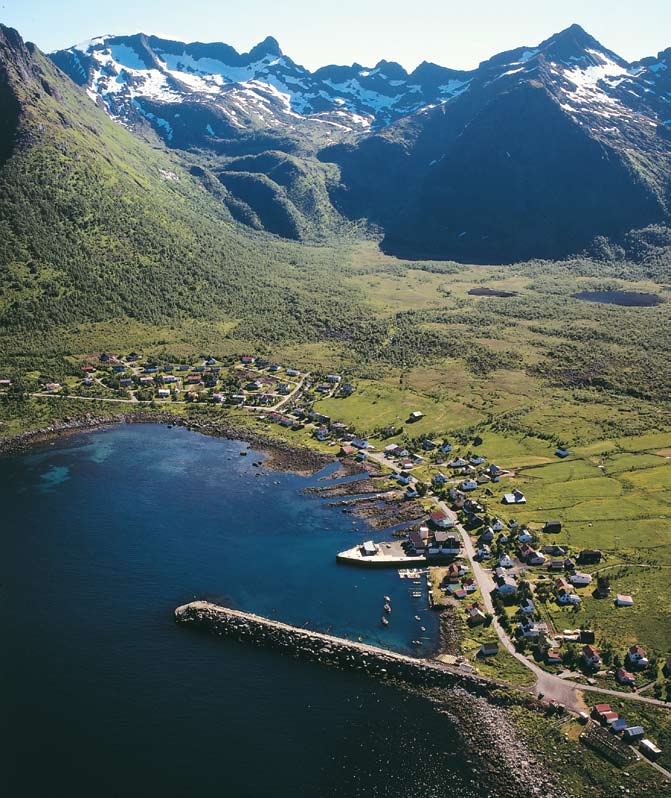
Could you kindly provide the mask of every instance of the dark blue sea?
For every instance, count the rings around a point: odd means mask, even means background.
[[[264,456],[242,444],[157,425],[124,425],[69,437],[0,460],[0,620],[3,638],[0,659],[0,795],[16,798],[208,797],[437,796],[472,798],[476,793],[451,723],[421,698],[354,673],[342,672],[236,642],[212,638],[174,625],[173,608],[197,597],[405,651],[414,651],[411,641],[422,636],[429,652],[437,640],[437,619],[427,607],[426,591],[392,571],[365,571],[335,564],[335,553],[368,537],[382,537],[323,499],[302,493],[307,486],[331,484],[316,478],[274,472],[252,465]],[[392,598],[391,624],[386,629],[380,624],[384,594]]]

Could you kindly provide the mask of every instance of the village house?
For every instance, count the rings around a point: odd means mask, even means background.
[[[441,547],[443,554],[450,556],[456,556],[460,554],[461,550],[461,542],[458,537],[448,534]]]
[[[585,645],[582,652],[582,660],[586,668],[591,669],[598,669],[601,663],[599,651],[592,645]]]
[[[477,602],[475,602],[466,608],[467,623],[471,626],[479,625],[485,622],[486,616],[482,606]]]
[[[455,527],[455,521],[444,511],[439,509],[432,512],[430,516],[431,523],[435,526],[441,529],[447,529]]]
[[[298,370],[293,368],[287,368],[286,371],[287,376],[294,377],[298,377],[302,373]]]
[[[240,359],[243,364],[246,365],[252,365],[256,359],[252,356],[242,356]]]
[[[504,494],[503,499],[503,503],[508,505],[521,504],[526,503],[526,497],[520,490],[516,489],[511,493]]]
[[[524,638],[528,640],[537,640],[542,635],[546,635],[548,632],[547,624],[543,622],[536,622],[529,620],[519,624],[518,628],[522,633]]]
[[[568,449],[561,447],[557,447],[555,451],[556,456],[563,459],[564,458],[570,455],[571,453]]]
[[[482,657],[498,655],[499,647],[497,642],[491,642],[489,643],[483,643],[479,650],[478,655]]]
[[[616,678],[619,684],[632,686],[636,686],[636,680],[634,675],[626,670],[621,666],[616,673]]]
[[[535,611],[535,607],[534,602],[529,598],[525,598],[521,603],[519,608],[520,612],[526,615],[532,615]]]
[[[326,441],[330,437],[330,433],[327,427],[321,426],[314,431],[314,436],[317,440],[321,442]]]
[[[422,442],[422,449],[425,451],[432,451],[437,448],[437,444],[434,442],[430,440],[427,439]]]
[[[606,716],[612,713],[611,706],[606,703],[599,703],[594,706],[592,711],[592,715],[594,719],[602,723],[606,723]]]
[[[546,650],[544,658],[546,664],[551,665],[558,665],[562,663],[562,657],[561,652],[557,649],[553,649],[551,648]]]
[[[413,423],[420,420],[420,419],[424,417],[424,414],[420,411],[412,411],[408,418],[409,423]]]
[[[617,594],[615,601],[616,606],[621,607],[629,607],[634,605],[634,602],[632,596],[624,594]]]
[[[628,742],[638,740],[644,737],[645,732],[643,726],[638,725],[626,727],[623,733],[623,739]]]
[[[575,606],[581,603],[582,601],[581,597],[575,593],[562,589],[558,591],[557,598],[557,604],[564,606]]]
[[[158,388],[157,394],[159,399],[163,399],[170,398],[171,393],[169,388]]]
[[[461,490],[465,491],[469,491],[474,490],[478,488],[478,482],[473,479],[467,479],[462,482],[459,486]]]
[[[602,558],[602,554],[600,550],[585,549],[581,551],[577,559],[577,562],[582,565],[595,564],[599,564]]]
[[[122,387],[129,387],[133,385],[133,379],[129,377],[125,377],[127,378],[121,378],[119,381],[119,385]]]
[[[459,582],[460,575],[459,572],[459,567],[456,563],[452,563],[446,568],[446,573],[445,580],[451,584],[455,584]]]
[[[533,541],[533,536],[528,529],[524,529],[520,531],[517,537],[518,542],[521,544],[527,544]]]
[[[469,461],[472,466],[478,466],[484,463],[485,462],[485,458],[479,455],[474,455],[469,458]]]
[[[443,473],[439,472],[433,476],[432,481],[433,485],[437,487],[441,487],[448,482],[448,479]]]
[[[546,522],[543,528],[543,532],[546,533],[557,534],[561,532],[562,526],[561,521],[551,520]]]
[[[487,526],[479,536],[479,542],[489,544],[493,542],[494,538],[494,532],[491,526]]]
[[[515,563],[508,555],[504,553],[499,558],[498,563],[499,567],[507,569],[514,567]]]
[[[498,518],[494,518],[491,523],[491,527],[494,532],[502,532],[505,527],[502,521]]]
[[[592,576],[589,574],[577,572],[570,575],[569,578],[569,582],[573,585],[577,587],[583,587],[589,585],[592,581]]]
[[[354,385],[350,384],[343,384],[340,388],[339,392],[342,396],[346,397],[350,396],[354,393],[356,389]]]
[[[627,652],[625,660],[627,664],[634,669],[643,669],[647,667],[649,663],[646,652],[640,645],[632,645]]]
[[[502,595],[513,595],[517,590],[517,583],[511,577],[505,575],[496,578],[497,585],[496,590]]]
[[[440,450],[442,454],[447,454],[451,452],[453,448],[451,444],[446,441],[441,445]]]
[[[477,560],[482,561],[488,559],[491,555],[491,551],[490,547],[485,544],[478,544],[478,548],[475,557]]]
[[[652,761],[658,759],[662,752],[660,748],[648,739],[642,739],[640,743],[639,749],[646,757]]]
[[[453,469],[462,468],[468,465],[466,461],[462,457],[458,457],[448,462],[448,467]]]

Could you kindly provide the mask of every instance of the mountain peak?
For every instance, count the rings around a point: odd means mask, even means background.
[[[597,54],[622,66],[627,66],[627,62],[611,50],[607,49],[596,39],[578,24],[574,24],[554,35],[540,44],[537,49],[543,52],[548,57],[565,62],[570,62],[582,59],[588,56]]]
[[[249,56],[255,58],[262,58],[267,55],[281,57],[283,53],[277,40],[271,36],[267,36],[263,41],[259,43],[249,51]]]

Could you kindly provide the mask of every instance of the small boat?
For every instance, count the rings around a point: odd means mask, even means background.
[[[420,626],[420,630],[424,632],[426,631],[426,627],[422,626]]]
[[[422,646],[423,644],[421,640],[413,640],[412,643],[413,645],[418,646]]]
[[[412,595],[414,597],[421,597],[422,595],[422,593],[420,592],[413,592]]]
[[[389,603],[391,602],[391,598],[390,597],[385,595],[384,598],[383,596],[385,602]]]
[[[382,616],[381,619],[381,623],[385,626],[389,625],[389,621],[386,617]]]
[[[421,619],[421,617],[417,615],[415,616],[414,616],[416,621],[420,621]]]
[[[392,609],[390,604],[386,603],[384,606],[384,611],[387,613],[391,613]]]

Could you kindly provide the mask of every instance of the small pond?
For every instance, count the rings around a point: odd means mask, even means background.
[[[652,307],[660,304],[664,301],[662,297],[656,294],[643,292],[612,290],[606,290],[602,291],[594,290],[586,290],[570,295],[574,298],[585,301],[631,307]]]

